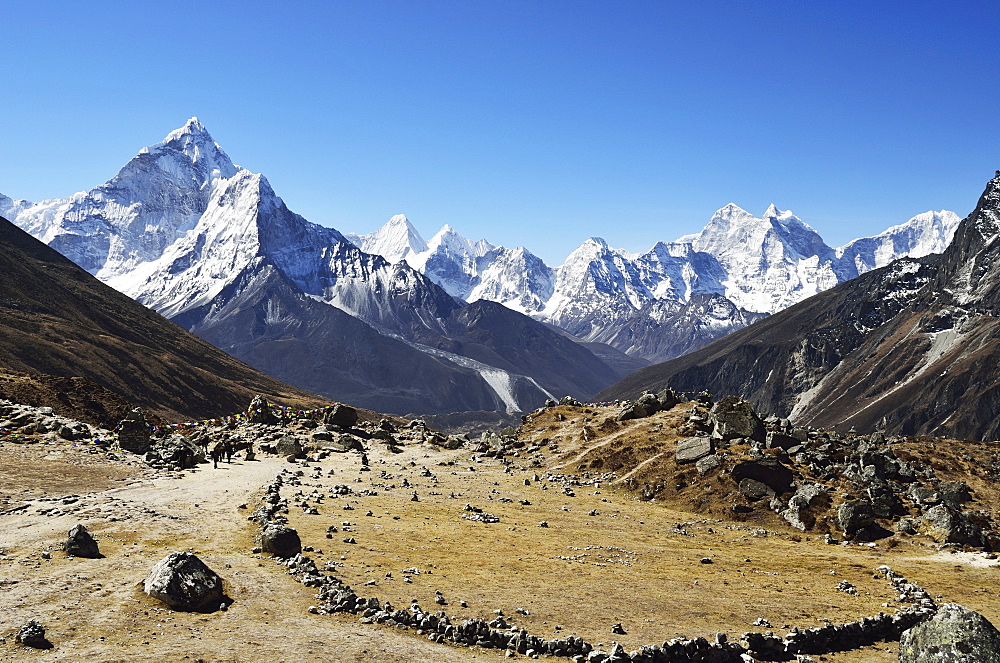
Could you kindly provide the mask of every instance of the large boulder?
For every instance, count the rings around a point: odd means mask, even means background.
[[[837,523],[846,536],[853,537],[874,524],[876,515],[872,503],[863,499],[857,499],[848,501],[840,505],[837,510]]]
[[[935,615],[904,632],[900,640],[898,660],[902,663],[1000,663],[1000,631],[982,615],[957,604],[951,603],[939,607]]]
[[[638,398],[635,404],[642,406],[649,416],[657,412],[661,409],[660,402],[656,395],[649,393],[645,393]]]
[[[790,491],[793,483],[793,472],[774,458],[765,457],[758,460],[749,460],[738,463],[732,468],[731,477],[738,483],[745,478],[750,478],[765,484],[777,494],[781,494]]]
[[[745,478],[740,481],[738,486],[740,493],[750,501],[758,501],[767,498],[775,497],[775,491],[762,482],[751,478]]]
[[[659,410],[664,411],[670,410],[672,408],[680,402],[681,402],[680,397],[674,390],[668,387],[657,393],[656,397],[658,402]]]
[[[616,417],[617,421],[624,421],[644,418],[650,415],[649,411],[637,402],[629,405],[623,408]]]
[[[943,503],[955,509],[960,510],[963,503],[970,501],[972,499],[970,487],[965,482],[957,481],[943,481],[938,484],[938,492]]]
[[[682,464],[695,463],[701,459],[715,452],[713,441],[709,438],[705,437],[690,437],[679,440],[677,444],[676,455],[676,460],[678,464]]]
[[[159,439],[154,441],[145,456],[146,461],[152,465],[160,465],[175,469],[187,469],[206,461],[204,448],[199,446],[181,434],[173,434],[168,437]]]
[[[765,442],[766,431],[762,420],[744,400],[733,396],[726,396],[716,403],[711,409],[709,415],[710,421],[713,425],[713,437],[724,440],[730,440],[738,438],[745,438],[760,442]]]
[[[290,456],[301,457],[304,452],[302,445],[298,439],[292,435],[286,435],[279,439],[275,446],[275,452],[280,455],[285,456]]]
[[[363,447],[361,440],[349,434],[343,433],[327,433],[325,440],[317,437],[314,432],[313,437],[314,445],[318,448],[340,453],[345,453],[354,450],[363,451]]]
[[[177,610],[199,610],[213,605],[217,606],[223,598],[222,581],[218,575],[204,564],[198,557],[189,552],[171,552],[152,568],[143,585],[146,594],[163,602]]]
[[[300,552],[302,548],[300,538],[296,530],[285,526],[272,523],[266,526],[259,537],[262,550],[278,557],[285,558],[291,557]]]
[[[63,547],[67,554],[85,558],[98,558],[102,557],[99,551],[98,543],[93,538],[84,525],[77,523],[68,533],[68,537]]]
[[[151,428],[140,408],[135,408],[121,421],[116,428],[121,449],[139,454],[145,454],[150,448]]]
[[[983,545],[983,532],[965,513],[954,509],[944,504],[940,504],[927,510],[920,520],[918,527],[922,532],[930,536],[939,543],[953,543],[978,547]]]
[[[812,527],[816,519],[815,515],[816,507],[828,504],[828,496],[825,488],[819,484],[811,483],[805,483],[799,487],[794,495],[789,499],[787,508],[779,514],[792,526],[804,531]]]
[[[358,414],[357,410],[349,406],[337,404],[330,409],[326,411],[323,417],[323,423],[329,425],[334,425],[346,428],[352,428],[358,421]]]

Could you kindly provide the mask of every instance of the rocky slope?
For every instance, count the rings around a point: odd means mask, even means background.
[[[680,389],[739,394],[764,411],[790,416],[813,425],[837,428],[879,429],[898,434],[931,434],[992,440],[1000,436],[1000,424],[992,414],[1000,404],[1000,377],[997,362],[1000,304],[1000,270],[996,261],[1000,246],[1000,173],[987,186],[974,211],[960,225],[951,244],[941,255],[899,260],[818,295],[684,357],[641,370],[601,393],[598,398],[623,398],[667,384]]]
[[[163,417],[173,419],[203,418],[241,409],[255,393],[264,393],[290,404],[314,404],[324,402],[316,396],[283,383],[245,365],[103,283],[6,220],[0,221],[0,370],[22,374],[6,380],[11,396],[34,395],[28,400],[105,424],[120,413],[120,403],[113,401],[111,411],[92,400],[104,400],[99,393],[105,388],[124,401],[140,405]],[[84,384],[69,378],[84,378]]]

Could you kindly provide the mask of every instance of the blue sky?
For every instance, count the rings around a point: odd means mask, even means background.
[[[136,152],[196,115],[237,163],[265,175],[290,208],[313,221],[353,232],[371,232],[395,213],[405,213],[427,238],[447,222],[467,237],[528,248],[555,265],[588,236],[601,236],[614,246],[638,251],[701,228],[715,210],[732,201],[758,215],[771,203],[793,211],[834,245],[877,232],[925,210],[946,208],[966,216],[1000,162],[998,55],[994,37],[1000,18],[997,3],[517,1],[366,2],[39,2],[8,5],[0,61],[4,76],[0,193],[30,200],[65,196],[107,181]]]

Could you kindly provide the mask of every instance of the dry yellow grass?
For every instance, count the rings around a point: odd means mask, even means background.
[[[442,609],[452,616],[490,618],[501,608],[509,621],[545,638],[578,634],[593,643],[622,642],[628,649],[682,635],[742,634],[763,616],[776,630],[852,620],[896,607],[889,583],[872,577],[873,568],[885,563],[944,600],[960,602],[1000,624],[1000,603],[992,585],[997,566],[975,555],[941,555],[927,540],[907,539],[871,547],[825,545],[820,536],[793,531],[765,513],[755,523],[721,519],[713,511],[726,486],[705,481],[645,502],[622,482],[572,486],[574,497],[563,493],[563,483],[533,477],[574,471],[600,457],[606,464],[591,473],[607,472],[626,453],[652,478],[658,471],[673,479],[672,446],[676,440],[669,413],[582,439],[582,426],[600,427],[612,410],[556,408],[525,427],[528,445],[547,436],[559,450],[521,451],[508,464],[464,450],[446,451],[423,445],[407,446],[397,455],[375,441],[370,444],[371,471],[362,472],[358,454],[334,454],[320,462],[294,465],[275,459],[198,470],[179,479],[143,479],[135,469],[131,485],[94,463],[104,478],[87,488],[85,467],[74,464],[78,485],[46,483],[48,491],[89,492],[117,501],[87,522],[100,541],[105,560],[69,560],[55,549],[76,518],[3,514],[0,605],[0,660],[17,660],[25,651],[13,643],[13,630],[34,615],[47,625],[56,649],[31,653],[32,660],[276,660],[498,660],[502,654],[432,644],[411,632],[356,622],[353,617],[310,615],[306,609],[319,601],[267,557],[249,553],[257,530],[237,504],[251,500],[279,470],[302,471],[298,485],[288,481],[281,491],[292,503],[288,516],[321,568],[327,564],[361,596],[374,596],[403,608],[415,600],[426,610]],[[142,595],[135,583],[169,550],[193,548],[223,576],[234,602],[228,611],[204,615],[173,612]],[[896,660],[895,643],[825,657],[840,663]],[[497,524],[464,520],[466,503],[501,518]],[[0,462],[0,486],[12,485],[15,466]],[[294,503],[298,490],[320,513],[312,516]],[[835,590],[841,579],[857,585],[859,597]],[[697,511],[688,507],[699,490],[711,499]],[[351,495],[329,497],[334,485],[350,486]],[[617,435],[616,444],[596,449],[602,435]],[[109,522],[107,514],[127,512],[131,518]],[[10,445],[0,446],[0,461],[12,457]],[[625,636],[610,632],[615,622],[625,626]],[[53,550],[51,561],[38,558],[42,549]],[[35,483],[43,481],[37,472],[23,479]],[[448,604],[435,605],[438,590]]]

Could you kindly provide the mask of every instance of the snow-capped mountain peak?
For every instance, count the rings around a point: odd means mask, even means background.
[[[417,230],[404,214],[397,214],[390,217],[389,221],[374,232],[365,235],[347,234],[347,238],[364,252],[379,255],[394,264],[402,260],[409,260],[413,255],[425,252],[428,246]]]
[[[161,169],[170,174],[178,174],[183,167],[174,162],[185,158],[205,178],[201,185],[205,186],[220,179],[233,177],[240,168],[234,164],[219,144],[215,142],[204,126],[197,117],[193,117],[182,127],[170,132],[161,142],[142,149],[139,154],[151,154],[157,157],[156,163]]]
[[[913,217],[904,223],[893,226],[876,236],[856,239],[837,249],[836,253],[844,262],[853,264],[860,274],[886,265],[903,255],[914,258],[918,258],[934,253],[941,253],[950,243],[961,220],[955,213],[945,210],[924,212]]]

